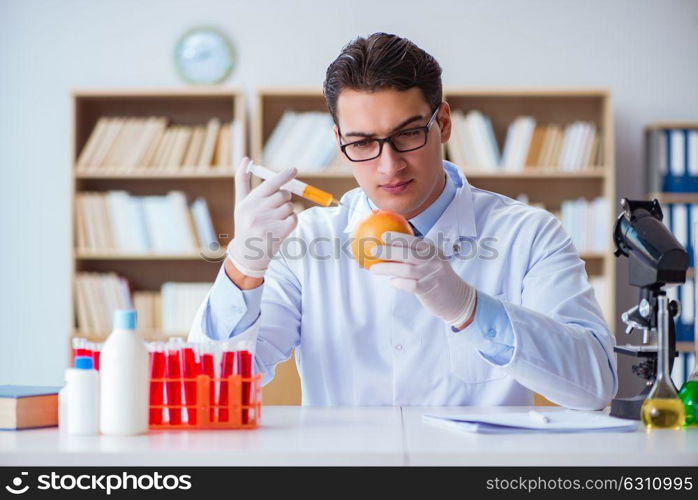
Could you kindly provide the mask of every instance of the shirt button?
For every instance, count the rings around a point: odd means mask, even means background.
[[[495,330],[492,328],[490,328],[487,332],[487,336],[491,338],[494,338],[496,334]]]
[[[403,349],[403,345],[401,344],[397,344],[396,343],[395,348],[397,351],[401,351]]]
[[[460,245],[456,243],[456,244],[453,245],[453,251],[455,252],[459,252],[460,250]]]

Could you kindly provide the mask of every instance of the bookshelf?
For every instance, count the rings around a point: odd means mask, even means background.
[[[500,193],[513,198],[525,193],[531,203],[542,203],[547,210],[559,211],[562,201],[579,198],[592,199],[596,197],[602,197],[608,200],[608,218],[605,222],[608,245],[608,252],[580,252],[580,257],[585,261],[588,276],[604,277],[606,285],[606,300],[600,301],[607,321],[612,329],[615,322],[615,258],[610,248],[612,227],[616,216],[613,122],[610,93],[605,89],[574,88],[560,89],[530,88],[515,89],[499,88],[445,88],[444,97],[454,111],[466,113],[475,109],[490,118],[497,145],[503,151],[509,125],[519,116],[532,116],[538,125],[564,124],[580,120],[594,123],[599,139],[599,162],[583,169],[570,171],[555,168],[532,166],[518,172],[486,172],[476,166],[462,166],[469,181],[475,187]]]
[[[501,193],[514,198],[524,192],[532,202],[544,203],[547,209],[558,210],[563,200],[581,197],[589,199],[602,197],[608,200],[608,219],[603,222],[607,227],[609,250],[604,252],[583,252],[580,257],[585,261],[588,275],[605,277],[607,299],[601,303],[607,320],[612,329],[615,322],[615,259],[610,248],[612,226],[616,216],[613,122],[609,92],[605,89],[528,89],[446,88],[443,95],[454,110],[468,111],[476,108],[490,117],[498,145],[503,145],[509,123],[520,115],[533,116],[540,124],[555,123],[562,124],[576,120],[584,120],[594,123],[599,135],[601,161],[590,168],[578,171],[564,171],[556,169],[530,169],[520,172],[491,172],[463,167],[469,182],[477,187]],[[253,160],[261,162],[266,143],[285,111],[328,111],[320,88],[265,88],[258,91],[251,126],[251,152]],[[265,388],[277,404],[300,404],[300,388],[294,358],[278,365],[276,378]],[[358,185],[347,168],[330,167],[325,171],[299,174],[299,177],[339,196]],[[537,395],[535,404],[546,404],[546,400]]]
[[[689,131],[695,134],[698,129],[698,121],[656,121],[647,125],[644,130],[645,148],[645,164],[649,194],[649,199],[657,199],[662,206],[666,218],[669,214],[669,207],[674,204],[687,205],[698,205],[698,192],[681,189],[682,184],[679,180],[674,187],[665,190],[666,186],[663,185],[662,170],[669,175],[674,175],[673,160],[666,157],[672,155],[666,149],[666,142],[660,150],[659,142],[664,135],[671,131]],[[676,341],[677,351],[684,353],[698,353],[698,339],[693,328],[694,341]],[[691,171],[687,164],[689,158],[685,158],[682,170],[695,179],[696,174]],[[687,280],[695,281],[695,267],[690,267],[687,273]],[[689,149],[688,145],[685,145],[685,151],[681,151],[681,156],[694,154]],[[696,235],[692,235],[692,241],[696,242]],[[695,314],[695,306],[698,302],[694,300],[694,316]],[[693,159],[694,164],[698,165],[698,160]],[[658,158],[661,154],[663,159]],[[676,230],[672,229],[676,235]]]
[[[72,92],[72,109],[73,113],[71,154],[72,174],[72,211],[74,234],[71,256],[73,279],[71,284],[74,298],[80,272],[115,273],[127,279],[133,292],[158,291],[165,282],[213,282],[220,266],[224,248],[232,234],[234,197],[233,164],[236,158],[246,154],[246,116],[244,96],[238,89],[198,87],[182,89],[83,89]],[[179,252],[128,252],[112,249],[91,250],[78,246],[78,199],[85,193],[106,193],[113,191],[124,191],[131,196],[162,196],[171,191],[183,192],[189,205],[196,198],[205,198],[214,232],[222,248],[217,254],[213,249]],[[211,167],[163,165],[159,166],[81,165],[77,160],[101,117],[110,118],[122,117],[145,119],[151,117],[165,117],[169,126],[203,127],[213,118],[224,124],[234,122],[236,135],[228,144],[239,150],[218,158],[219,162],[211,162]],[[78,304],[75,300],[71,337],[83,337],[93,341],[102,341],[108,331],[86,331],[78,328]],[[161,339],[164,334],[162,330],[142,327],[139,331],[146,340]],[[215,139],[217,144],[229,138],[220,133]],[[201,251],[209,258],[209,262],[202,257]],[[184,337],[188,331],[177,332]],[[135,138],[128,145],[135,144]]]
[[[264,148],[274,129],[286,111],[305,112],[327,112],[327,107],[321,90],[316,88],[262,88],[257,90],[251,122],[251,156],[252,160],[263,164]],[[299,405],[301,401],[300,381],[295,364],[295,359],[293,355],[288,360],[277,365],[275,378],[264,387],[263,399],[266,404],[289,405]],[[335,166],[318,172],[299,172],[298,178],[330,193],[339,199],[341,195],[358,185],[349,171],[340,171]],[[306,208],[313,204],[300,199],[298,199]],[[331,128],[327,134],[332,134]]]

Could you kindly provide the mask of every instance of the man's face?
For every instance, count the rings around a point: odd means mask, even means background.
[[[444,183],[441,144],[449,140],[451,127],[450,110],[447,103],[441,103],[436,119],[428,131],[426,146],[406,153],[395,152],[389,143],[384,144],[381,155],[376,159],[360,162],[351,162],[345,157],[343,158],[351,165],[356,181],[377,207],[394,211],[408,218],[413,217],[429,206],[441,193]],[[407,130],[426,125],[434,110],[429,108],[420,89],[414,87],[406,91],[385,89],[372,93],[347,89],[340,93],[337,103],[337,119],[340,127],[335,126],[334,130],[338,145],[370,138],[384,138],[402,130]]]

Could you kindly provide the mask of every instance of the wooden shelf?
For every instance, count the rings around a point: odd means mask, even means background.
[[[665,129],[698,129],[698,121],[656,121],[645,126],[644,165],[647,177],[646,179],[649,199],[656,199],[663,204],[698,204],[698,192],[666,192],[660,191],[663,183],[659,158],[659,139]],[[687,341],[677,342],[677,350],[683,353],[698,352],[698,338],[693,341]],[[695,277],[695,267],[689,267],[686,273],[686,281],[693,281]],[[664,212],[666,217],[666,206]]]
[[[477,170],[466,166],[464,169],[465,174],[468,179],[491,179],[514,180],[520,179],[524,180],[535,179],[558,179],[574,181],[581,179],[596,179],[603,180],[606,176],[606,171],[600,167],[588,170],[578,171],[572,172],[548,169],[537,171],[509,172],[492,172]],[[307,172],[299,172],[298,177],[303,178],[344,179],[355,179],[350,171],[344,172],[331,171]]]
[[[608,252],[581,252],[580,254],[580,258],[584,260],[593,260],[595,259],[602,260],[606,258]]]
[[[102,168],[92,171],[78,171],[76,174],[76,179],[149,179],[231,179],[235,176],[232,166],[225,169],[208,171],[203,171],[195,169],[187,170],[183,169],[175,170],[171,169],[135,170],[128,170],[116,168]]]
[[[200,252],[188,254],[175,253],[171,254],[135,253],[103,252],[104,253],[95,252],[77,251],[75,257],[80,260],[166,260],[202,260],[202,253],[205,253],[203,249]]]
[[[698,121],[659,121],[648,124],[645,128],[645,130],[653,130],[676,129],[689,129],[698,128]]]
[[[682,341],[676,343],[676,347],[677,351],[686,353],[687,352],[691,353],[694,352],[698,351],[698,348],[697,348],[695,343],[690,341]]]
[[[515,198],[521,194],[527,194],[531,202],[545,202],[547,209],[557,209],[563,200],[584,197],[588,199],[599,196],[607,198],[610,206],[607,223],[610,243],[611,229],[616,218],[614,153],[612,108],[608,89],[602,88],[445,88],[443,96],[453,109],[469,110],[476,108],[491,118],[498,143],[503,144],[508,126],[518,115],[532,115],[541,123],[566,123],[576,120],[586,120],[594,122],[600,132],[603,154],[601,164],[587,170],[573,172],[551,169],[516,172],[488,172],[460,165],[468,179],[475,187],[500,193]],[[254,161],[261,161],[265,144],[285,111],[328,111],[321,88],[300,88],[265,88],[258,91],[252,120],[251,139],[251,154]],[[588,274],[606,277],[609,301],[602,305],[611,328],[615,330],[615,258],[609,248],[608,252],[591,252],[582,254]],[[277,376],[264,390],[265,401],[280,404],[299,404],[300,392],[294,360],[290,360],[277,366]],[[339,196],[348,188],[356,185],[351,173],[347,171],[300,172],[299,177]]]
[[[162,196],[173,190],[184,192],[188,206],[199,196],[206,200],[215,232],[219,237],[221,251],[182,252],[170,254],[151,253],[139,254],[115,251],[88,251],[75,247],[72,256],[72,268],[74,276],[81,272],[114,273],[127,278],[133,291],[158,291],[165,282],[213,282],[220,268],[220,260],[211,257],[224,257],[225,248],[233,231],[234,190],[233,186],[234,170],[232,166],[192,167],[82,167],[78,169],[76,163],[79,154],[100,117],[167,117],[171,125],[204,125],[213,117],[224,123],[237,122],[240,126],[242,148],[238,153],[247,154],[246,134],[247,124],[244,94],[237,88],[197,86],[177,88],[80,89],[72,93],[73,116],[71,154],[73,182],[73,215],[76,207],[76,196],[82,192],[106,192],[112,190],[123,190],[133,196]],[[140,329],[147,339],[162,338],[162,331]],[[109,332],[90,332],[88,338],[100,341]],[[86,336],[74,327],[68,335]],[[71,292],[76,288],[74,278]]]
[[[650,200],[655,198],[661,203],[698,203],[698,193],[691,193],[657,192],[653,192],[649,194]]]
[[[491,172],[472,170],[467,167],[464,168],[467,179],[504,179],[509,180],[526,179],[557,179],[575,181],[579,179],[596,179],[603,180],[606,176],[606,171],[602,168],[596,168],[588,170],[574,171],[567,171],[548,169],[535,171],[533,166],[531,171],[513,172]]]
[[[149,328],[147,329],[141,328],[136,331],[141,337],[147,341],[161,340],[165,340],[170,337],[178,337],[185,338],[188,336],[188,332],[179,332],[173,333],[169,332],[165,332],[161,329],[153,329]],[[76,329],[74,329],[72,333],[72,338],[83,338],[91,342],[104,342],[110,333],[110,331],[100,332],[93,331],[91,332],[82,332]]]

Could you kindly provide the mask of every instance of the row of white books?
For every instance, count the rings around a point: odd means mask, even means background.
[[[77,160],[76,167],[78,172],[88,172],[107,168],[121,170],[157,169],[172,170],[187,169],[208,170],[212,168],[229,168],[242,158],[244,137],[237,122],[223,123],[217,118],[211,118],[206,125],[187,125],[169,124],[167,117],[101,117],[94,127]]]
[[[600,139],[594,123],[586,121],[576,121],[562,126],[557,124],[537,125],[534,118],[526,116],[518,117],[509,125],[503,150],[500,154],[491,120],[476,109],[466,114],[456,109],[452,114],[453,128],[451,138],[447,144],[447,152],[451,161],[470,170],[517,172],[529,169],[539,169],[543,168],[567,171],[577,171],[604,164],[601,160]]]
[[[136,291],[131,294],[128,282],[125,278],[113,273],[82,272],[77,274],[75,295],[77,307],[77,328],[80,333],[92,337],[105,337],[112,329],[113,310],[133,307],[137,312],[137,329],[146,332],[153,341],[159,336],[184,335],[189,331],[198,308],[211,288],[211,283],[203,282],[182,283],[178,282],[165,282],[159,291]]]
[[[559,210],[550,210],[560,221],[564,229],[570,236],[576,249],[580,253],[596,253],[608,251],[610,240],[611,230],[615,221],[610,216],[608,202],[604,197],[598,197],[590,201],[583,198],[562,201]],[[549,209],[542,203],[531,203],[527,195],[522,194],[516,197],[521,202],[544,209]]]
[[[609,249],[611,230],[614,222],[611,218],[607,198],[598,197],[590,201],[583,198],[573,200],[566,200],[561,203],[559,218],[563,226],[570,236],[578,252],[582,253],[589,252],[605,252]]]
[[[104,334],[112,330],[113,311],[117,309],[128,309],[133,307],[128,283],[126,279],[114,273],[81,272],[76,275],[74,295],[75,299],[78,331],[86,335],[93,335],[98,332]]]
[[[336,144],[332,129],[334,124],[330,114],[321,112],[298,112],[290,111],[285,111],[266,142],[263,153],[263,162],[265,166],[278,170],[290,167],[295,167],[301,172],[314,172],[321,171],[338,163]]]
[[[180,191],[170,191],[166,196],[133,196],[125,191],[110,191],[106,192],[81,192],[76,195],[76,250],[83,253],[98,252],[115,252],[133,254],[152,254],[193,253],[216,246],[218,241],[205,198],[198,197],[188,208],[185,194]]]
[[[137,312],[139,328],[151,332],[150,338],[154,340],[158,333],[164,336],[179,335],[186,334],[190,329],[199,305],[202,303],[211,287],[211,283],[205,282],[189,282],[185,283],[173,282],[165,282],[159,291],[134,291],[133,296],[134,307]]]

